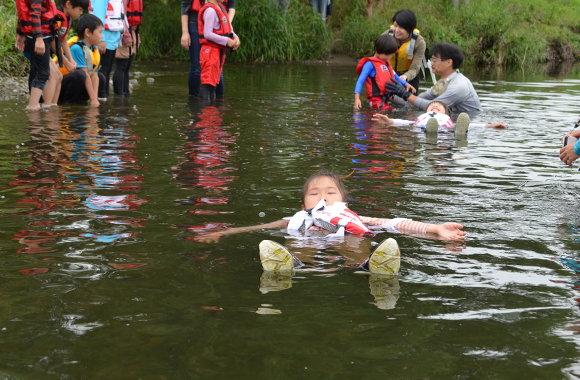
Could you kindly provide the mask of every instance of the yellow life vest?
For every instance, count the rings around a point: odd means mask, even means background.
[[[391,65],[397,74],[402,73],[410,69],[412,64],[415,46],[416,41],[420,33],[419,29],[414,29],[410,39],[406,42],[401,45],[397,51],[390,60]],[[391,25],[391,28],[388,32],[389,35],[394,35]]]
[[[70,47],[77,43],[82,46],[85,57],[85,61],[87,64],[87,70],[91,76],[94,72],[94,71],[98,66],[100,62],[100,54],[97,48],[91,51],[86,45],[79,43],[78,36],[70,37],[67,42]],[[64,75],[70,74],[69,72],[63,64],[63,67],[59,67],[60,72]],[[56,57],[52,59],[57,63],[57,59]],[[89,63],[93,63],[90,66]]]

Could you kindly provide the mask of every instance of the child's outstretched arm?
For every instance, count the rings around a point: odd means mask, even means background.
[[[395,224],[394,227],[397,231],[407,234],[416,234],[426,236],[429,234],[435,234],[439,238],[443,240],[457,240],[464,239],[466,232],[462,231],[463,226],[458,223],[451,222],[440,224],[430,224],[414,221],[407,219],[403,219]],[[359,216],[362,222],[370,226],[378,226],[387,224],[396,220],[384,218],[374,218],[362,216]]]
[[[249,232],[257,230],[270,229],[285,228],[288,224],[289,221],[283,219],[273,222],[259,225],[226,229],[221,231],[204,234],[199,236],[195,238],[196,241],[208,243],[218,241],[222,236]]]

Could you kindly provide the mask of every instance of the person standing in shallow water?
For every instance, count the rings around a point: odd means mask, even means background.
[[[398,47],[397,51],[390,60],[391,65],[395,71],[402,79],[406,81],[418,91],[419,89],[419,74],[427,45],[417,29],[417,20],[414,12],[409,9],[404,9],[395,13],[392,20],[393,24],[384,34],[389,34],[395,37]]]
[[[182,0],[181,13],[182,34],[181,41],[181,45],[187,50],[189,50],[190,60],[190,67],[188,80],[189,96],[200,97],[201,74],[200,55],[201,45],[199,41],[198,22],[198,17],[199,11],[205,3],[205,0]],[[226,0],[221,3],[226,9],[230,23],[233,22],[235,14],[235,0]],[[225,87],[222,73],[220,80],[216,88],[216,98],[224,98]]]

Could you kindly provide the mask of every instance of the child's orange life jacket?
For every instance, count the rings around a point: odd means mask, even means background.
[[[365,82],[367,99],[374,97],[385,95],[388,91],[385,90],[385,86],[387,82],[395,83],[395,74],[389,62],[385,62],[375,57],[367,57],[360,60],[357,66],[356,72],[359,76],[365,63],[369,61],[373,64],[376,73],[374,77],[368,76]]]
[[[221,36],[233,37],[232,30],[229,19],[225,9],[221,6],[217,6],[211,3],[208,3],[200,9],[198,17],[198,29],[200,45],[206,45],[218,48],[223,50],[227,50],[227,46],[220,45],[208,40],[204,36],[204,25],[203,16],[205,12],[208,8],[213,8],[217,15],[220,22],[220,29],[214,29],[214,33],[215,33]]]

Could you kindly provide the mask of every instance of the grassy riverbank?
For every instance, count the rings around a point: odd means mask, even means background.
[[[580,27],[576,20],[580,19],[580,0],[502,0],[472,1],[457,8],[451,7],[451,0],[415,0],[412,7],[418,17],[418,27],[430,46],[434,42],[443,40],[456,43],[465,50],[467,63],[484,66],[525,65],[544,63],[570,62],[580,57]],[[244,0],[238,2],[234,26],[242,42],[242,48],[229,56],[231,61],[285,62],[318,59],[327,56],[332,49],[357,58],[371,54],[374,39],[387,28],[396,10],[410,7],[407,0],[385,0],[383,9],[376,9],[371,19],[366,17],[366,0],[334,0],[334,12],[325,28],[319,18],[311,13],[307,0],[291,0],[287,11],[280,10],[272,0]],[[143,42],[138,59],[150,60],[180,61],[189,59],[187,51],[181,47],[180,0],[147,0],[145,4],[145,16],[141,31]],[[13,46],[16,17],[14,3],[9,1],[0,6],[0,75],[17,74],[27,67],[27,62]]]

